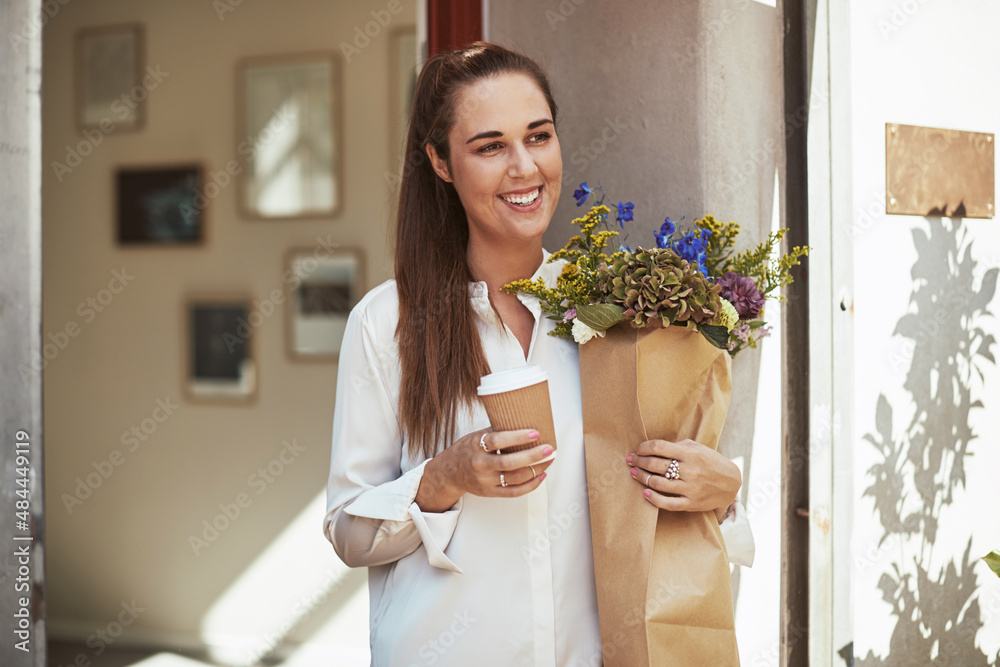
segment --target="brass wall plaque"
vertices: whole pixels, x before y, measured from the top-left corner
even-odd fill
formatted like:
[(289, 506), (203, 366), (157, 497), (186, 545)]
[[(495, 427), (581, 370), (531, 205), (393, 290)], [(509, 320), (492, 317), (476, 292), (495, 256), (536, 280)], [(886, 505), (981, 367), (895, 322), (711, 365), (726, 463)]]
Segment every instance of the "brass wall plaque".
[(886, 123), (886, 210), (887, 214), (981, 218), (993, 218), (995, 209), (994, 134), (903, 125)]

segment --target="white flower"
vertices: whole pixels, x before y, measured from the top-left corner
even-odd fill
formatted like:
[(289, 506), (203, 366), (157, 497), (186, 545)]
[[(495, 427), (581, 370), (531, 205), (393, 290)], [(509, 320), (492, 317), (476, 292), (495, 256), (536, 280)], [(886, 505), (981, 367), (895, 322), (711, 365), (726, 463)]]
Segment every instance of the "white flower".
[(712, 323), (716, 325), (726, 326), (727, 331), (732, 332), (739, 319), (738, 312), (731, 302), (725, 299), (720, 297), (721, 307), (720, 311)]
[(593, 329), (584, 323), (578, 318), (573, 320), (572, 333), (575, 341), (579, 344), (584, 344), (596, 336), (601, 337), (605, 337), (605, 331), (598, 331)]

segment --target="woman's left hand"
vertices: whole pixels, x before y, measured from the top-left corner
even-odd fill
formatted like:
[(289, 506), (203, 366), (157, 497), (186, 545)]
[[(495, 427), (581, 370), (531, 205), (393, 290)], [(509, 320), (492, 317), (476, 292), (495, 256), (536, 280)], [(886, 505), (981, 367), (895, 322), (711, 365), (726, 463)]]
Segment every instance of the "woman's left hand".
[[(661, 440), (650, 440), (640, 444), (634, 453), (626, 456), (626, 462), (630, 467), (633, 478), (644, 486), (643, 495), (658, 508), (674, 511), (715, 511), (720, 521), (734, 501), (742, 483), (739, 467), (716, 451), (691, 440), (672, 442)], [(668, 479), (668, 472), (673, 460), (677, 461), (678, 479)]]

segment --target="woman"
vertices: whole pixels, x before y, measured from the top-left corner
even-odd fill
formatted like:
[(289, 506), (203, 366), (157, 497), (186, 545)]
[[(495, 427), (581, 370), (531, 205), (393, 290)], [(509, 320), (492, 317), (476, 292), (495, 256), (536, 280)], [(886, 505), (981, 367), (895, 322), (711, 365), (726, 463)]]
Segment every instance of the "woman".
[[(554, 103), (545, 76), (532, 60), (497, 46), (479, 43), (470, 48), (430, 58), (419, 76), (405, 154), (412, 157), (401, 186), (397, 230), (395, 278), (372, 290), (351, 313), (340, 358), (325, 533), (347, 566), (369, 566), (372, 665), (595, 665), (601, 662), (584, 463), (578, 353), (574, 342), (546, 335), (553, 327), (532, 296), (503, 294), (500, 287), (515, 279), (539, 276), (554, 283), (561, 265), (545, 263), (541, 240), (558, 202), (562, 169)], [(727, 514), (740, 486), (740, 474), (734, 463), (697, 443), (640, 442), (621, 468), (637, 480), (636, 491), (661, 508)], [(539, 435), (531, 430), (493, 432), (475, 393), (481, 375), (528, 364), (539, 365), (548, 372), (558, 447), (556, 459), (541, 463), (553, 450), (546, 442), (516, 453), (496, 454), (497, 450), (534, 442)], [(665, 479), (669, 460), (679, 459), (683, 482)], [(748, 525), (742, 515), (723, 520), (724, 534)]]

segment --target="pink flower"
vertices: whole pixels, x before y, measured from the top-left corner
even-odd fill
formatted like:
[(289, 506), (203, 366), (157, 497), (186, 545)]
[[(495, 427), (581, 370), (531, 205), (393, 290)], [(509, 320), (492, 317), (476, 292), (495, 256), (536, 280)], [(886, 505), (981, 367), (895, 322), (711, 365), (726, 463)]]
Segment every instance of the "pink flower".
[(564, 323), (568, 322), (573, 319), (577, 317), (577, 312), (575, 308), (571, 308), (565, 312), (562, 321)]

